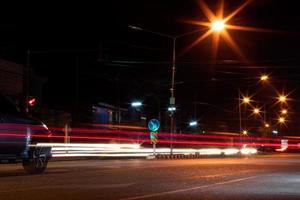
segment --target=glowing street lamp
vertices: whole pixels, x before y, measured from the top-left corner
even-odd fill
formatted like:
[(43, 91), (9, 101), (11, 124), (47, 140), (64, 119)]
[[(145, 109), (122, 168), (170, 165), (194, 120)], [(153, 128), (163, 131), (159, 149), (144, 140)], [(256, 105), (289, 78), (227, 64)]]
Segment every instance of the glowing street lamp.
[(285, 109), (281, 110), (281, 113), (284, 115), (288, 114), (287, 113), (287, 111), (288, 110)]
[(190, 123), (189, 121), (189, 126), (192, 127), (196, 127), (198, 125), (197, 121), (191, 121)]
[(243, 97), (242, 102), (246, 104), (250, 103), (250, 98), (248, 97)]
[(284, 122), (285, 124), (285, 118), (281, 117), (278, 119), (279, 123), (283, 124)]
[(137, 108), (142, 106), (142, 102), (138, 101), (134, 101), (136, 102), (132, 102), (131, 105), (133, 107)]
[(225, 24), (224, 20), (217, 20), (211, 23), (211, 30), (215, 32), (220, 32), (224, 30), (225, 28)]
[(248, 133), (248, 131), (247, 130), (243, 130), (242, 134), (243, 132), (243, 135), (247, 135)]
[(269, 128), (270, 126), (267, 122), (265, 125), (266, 128)]
[(268, 75), (262, 75), (260, 78), (261, 81), (267, 81), (269, 79)]
[(255, 114), (259, 114), (260, 113), (260, 109), (256, 108), (253, 110), (254, 115)]
[(287, 98), (286, 96), (282, 95), (281, 94), (278, 98), (279, 102), (284, 103), (286, 102)]

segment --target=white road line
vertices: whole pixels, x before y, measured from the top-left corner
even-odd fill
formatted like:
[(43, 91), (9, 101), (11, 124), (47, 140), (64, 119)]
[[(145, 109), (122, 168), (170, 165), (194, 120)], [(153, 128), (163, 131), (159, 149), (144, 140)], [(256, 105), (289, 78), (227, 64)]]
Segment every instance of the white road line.
[(251, 179), (257, 178), (259, 176), (253, 176), (244, 178), (236, 179), (235, 179), (227, 181), (217, 183), (206, 185), (199, 186), (190, 188), (174, 190), (170, 191), (156, 193), (145, 195), (133, 197), (119, 199), (122, 200), (131, 200), (142, 199), (167, 195), (184, 192), (191, 191), (191, 190), (204, 189), (217, 186), (224, 185), (228, 184), (233, 183), (239, 182)]

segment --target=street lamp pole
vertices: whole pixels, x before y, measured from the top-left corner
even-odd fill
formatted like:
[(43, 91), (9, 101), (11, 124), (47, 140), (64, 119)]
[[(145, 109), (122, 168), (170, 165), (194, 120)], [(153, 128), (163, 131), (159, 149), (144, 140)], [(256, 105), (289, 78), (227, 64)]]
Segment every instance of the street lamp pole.
[(170, 35), (154, 31), (135, 26), (131, 25), (128, 26), (128, 27), (134, 30), (138, 31), (142, 31), (154, 34), (163, 37), (167, 38), (172, 39), (173, 43), (172, 54), (172, 68), (171, 87), (170, 89), (171, 95), (169, 102), (171, 108), (173, 109), (170, 109), (170, 134), (171, 132), (170, 153), (172, 156), (173, 152), (173, 140), (174, 126), (175, 125), (174, 121), (175, 105), (175, 83), (176, 63), (176, 45), (177, 39), (182, 37), (196, 33), (204, 30), (203, 28), (199, 29), (189, 32), (174, 36), (175, 35)]
[(239, 126), (240, 134), (242, 134), (242, 127), (241, 112), (241, 100), (240, 89), (239, 92), (239, 98), (238, 99), (239, 103), (238, 101), (239, 107)]
[[(175, 81), (176, 63), (176, 37), (173, 37), (173, 49), (172, 66), (172, 72), (171, 87), (171, 91), (170, 106), (175, 106), (175, 97), (174, 93), (175, 91), (174, 84), (175, 86)], [(171, 111), (170, 118), (170, 125), (171, 139), (170, 150), (170, 154), (173, 155), (173, 142), (174, 124), (174, 113), (175, 112)]]

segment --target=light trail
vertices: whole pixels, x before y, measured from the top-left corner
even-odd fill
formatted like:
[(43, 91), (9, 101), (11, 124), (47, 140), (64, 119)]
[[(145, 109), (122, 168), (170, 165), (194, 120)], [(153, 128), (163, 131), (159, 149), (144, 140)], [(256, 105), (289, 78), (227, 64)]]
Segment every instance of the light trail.
[[(153, 155), (153, 148), (142, 148), (138, 145), (128, 144), (89, 144), (71, 143), (67, 144), (61, 143), (39, 143), (31, 146), (45, 147), (43, 146), (52, 146), (52, 151), (53, 157), (83, 157), (85, 156), (90, 157), (94, 156), (95, 157), (145, 157)], [(256, 154), (257, 152), (255, 148), (240, 148), (242, 149), (234, 148), (227, 148), (223, 149), (217, 148), (202, 148), (198, 149), (188, 148), (174, 148), (172, 152), (176, 155), (221, 155), (223, 154), (227, 156), (241, 154), (251, 155), (252, 154)], [(170, 155), (170, 148), (157, 148), (155, 152), (159, 155)]]

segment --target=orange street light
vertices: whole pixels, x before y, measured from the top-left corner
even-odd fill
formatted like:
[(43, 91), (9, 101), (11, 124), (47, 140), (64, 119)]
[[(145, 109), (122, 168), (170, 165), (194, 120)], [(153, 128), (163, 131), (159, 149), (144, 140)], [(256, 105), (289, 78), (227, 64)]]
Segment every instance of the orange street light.
[(247, 135), (248, 133), (248, 131), (247, 130), (243, 130), (242, 134), (243, 132), (243, 135)]
[(288, 114), (287, 113), (287, 111), (288, 110), (285, 109), (281, 110), (281, 113), (284, 115)]
[(261, 81), (267, 81), (269, 79), (268, 75), (262, 75), (260, 78)]
[(278, 119), (279, 123), (285, 123), (285, 118), (281, 117)]
[(254, 108), (253, 113), (255, 114), (259, 114), (260, 113), (260, 109), (258, 108)]
[(285, 103), (287, 99), (287, 97), (283, 95), (280, 95), (278, 98), (279, 102)]
[(267, 122), (265, 125), (266, 128), (269, 128), (270, 126)]
[(224, 30), (226, 25), (224, 21), (225, 20), (216, 20), (212, 22), (211, 25), (211, 30), (215, 32), (220, 32)]
[(246, 104), (250, 103), (250, 98), (248, 97), (243, 97), (242, 101), (244, 101), (242, 102)]

